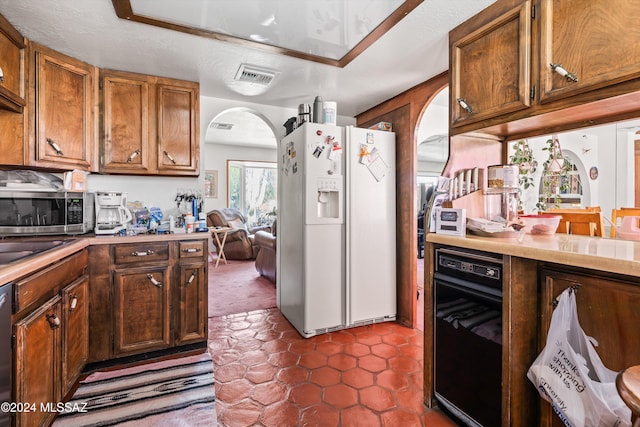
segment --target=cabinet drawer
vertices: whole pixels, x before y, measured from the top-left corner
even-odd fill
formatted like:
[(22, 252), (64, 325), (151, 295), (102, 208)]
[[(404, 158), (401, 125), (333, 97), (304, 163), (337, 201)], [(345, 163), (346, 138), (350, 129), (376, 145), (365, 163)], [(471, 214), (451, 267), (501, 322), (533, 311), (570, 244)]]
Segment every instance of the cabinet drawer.
[(114, 246), (114, 258), (115, 264), (121, 264), (134, 263), (149, 262), (168, 261), (169, 257), (169, 242), (155, 242), (153, 243), (141, 243), (120, 245)]
[(59, 292), (62, 288), (83, 275), (87, 266), (87, 250), (82, 251), (68, 257), (59, 262), (17, 282), (15, 286), (16, 301), (15, 308), (15, 314), (29, 307), (38, 302), (41, 302), (51, 297)]
[(179, 242), (179, 258), (202, 258), (206, 253), (206, 247), (207, 241), (192, 241), (188, 242)]

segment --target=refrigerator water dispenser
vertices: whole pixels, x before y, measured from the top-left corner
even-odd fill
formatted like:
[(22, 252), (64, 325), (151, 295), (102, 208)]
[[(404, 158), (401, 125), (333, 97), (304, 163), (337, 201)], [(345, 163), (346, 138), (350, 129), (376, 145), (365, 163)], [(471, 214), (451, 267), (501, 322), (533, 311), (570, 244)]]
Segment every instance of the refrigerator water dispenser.
[(318, 218), (340, 218), (340, 185), (339, 180), (328, 178), (323, 178), (318, 180), (317, 199), (317, 214)]

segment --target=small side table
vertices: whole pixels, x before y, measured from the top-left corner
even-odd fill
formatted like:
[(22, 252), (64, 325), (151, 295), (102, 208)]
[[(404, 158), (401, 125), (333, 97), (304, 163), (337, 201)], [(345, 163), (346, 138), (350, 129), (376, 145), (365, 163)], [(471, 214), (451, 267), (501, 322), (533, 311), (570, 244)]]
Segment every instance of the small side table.
[[(226, 257), (224, 253), (224, 247), (228, 233), (233, 229), (230, 227), (209, 227), (209, 231), (211, 232), (215, 239), (217, 246), (219, 250), (218, 257), (216, 261), (215, 265), (216, 269), (221, 259), (224, 260), (224, 264), (228, 264)], [(219, 237), (222, 236), (222, 239)]]

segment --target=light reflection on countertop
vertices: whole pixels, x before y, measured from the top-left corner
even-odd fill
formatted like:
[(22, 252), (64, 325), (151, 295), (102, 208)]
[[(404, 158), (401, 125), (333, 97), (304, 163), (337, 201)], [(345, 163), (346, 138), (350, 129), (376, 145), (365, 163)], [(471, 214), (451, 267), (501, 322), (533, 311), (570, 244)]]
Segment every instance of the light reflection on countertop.
[(636, 276), (640, 276), (640, 242), (626, 240), (565, 234), (543, 235), (536, 235), (524, 234), (521, 239), (517, 238), (497, 238), (469, 235), (462, 237), (430, 233), (426, 235), (426, 242), (450, 245), (470, 249), (480, 250), (524, 258), (609, 272)]

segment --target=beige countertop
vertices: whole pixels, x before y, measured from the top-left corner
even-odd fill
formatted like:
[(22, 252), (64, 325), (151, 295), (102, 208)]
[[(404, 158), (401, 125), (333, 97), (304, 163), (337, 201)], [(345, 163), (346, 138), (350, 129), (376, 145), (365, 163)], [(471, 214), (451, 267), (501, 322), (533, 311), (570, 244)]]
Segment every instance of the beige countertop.
[[(91, 245), (106, 244), (135, 243), (165, 241), (211, 239), (211, 233), (182, 233), (180, 234), (161, 234), (157, 235), (149, 234), (144, 234), (133, 236), (110, 236), (104, 235), (100, 236), (90, 235), (78, 236), (74, 237), (68, 236), (51, 236), (51, 240), (71, 240), (72, 242), (14, 263), (9, 264), (4, 266), (0, 266), (0, 285), (11, 281), (31, 273), (69, 255), (81, 250), (86, 247)], [(44, 238), (39, 237), (40, 241)], [(23, 238), (26, 240), (30, 238)]]
[(484, 251), (548, 262), (640, 277), (640, 242), (614, 239), (564, 234), (556, 234), (547, 236), (524, 234), (522, 239), (516, 238), (499, 238), (474, 236), (469, 234), (465, 237), (452, 236), (432, 233), (428, 233), (425, 237), (428, 242)]

